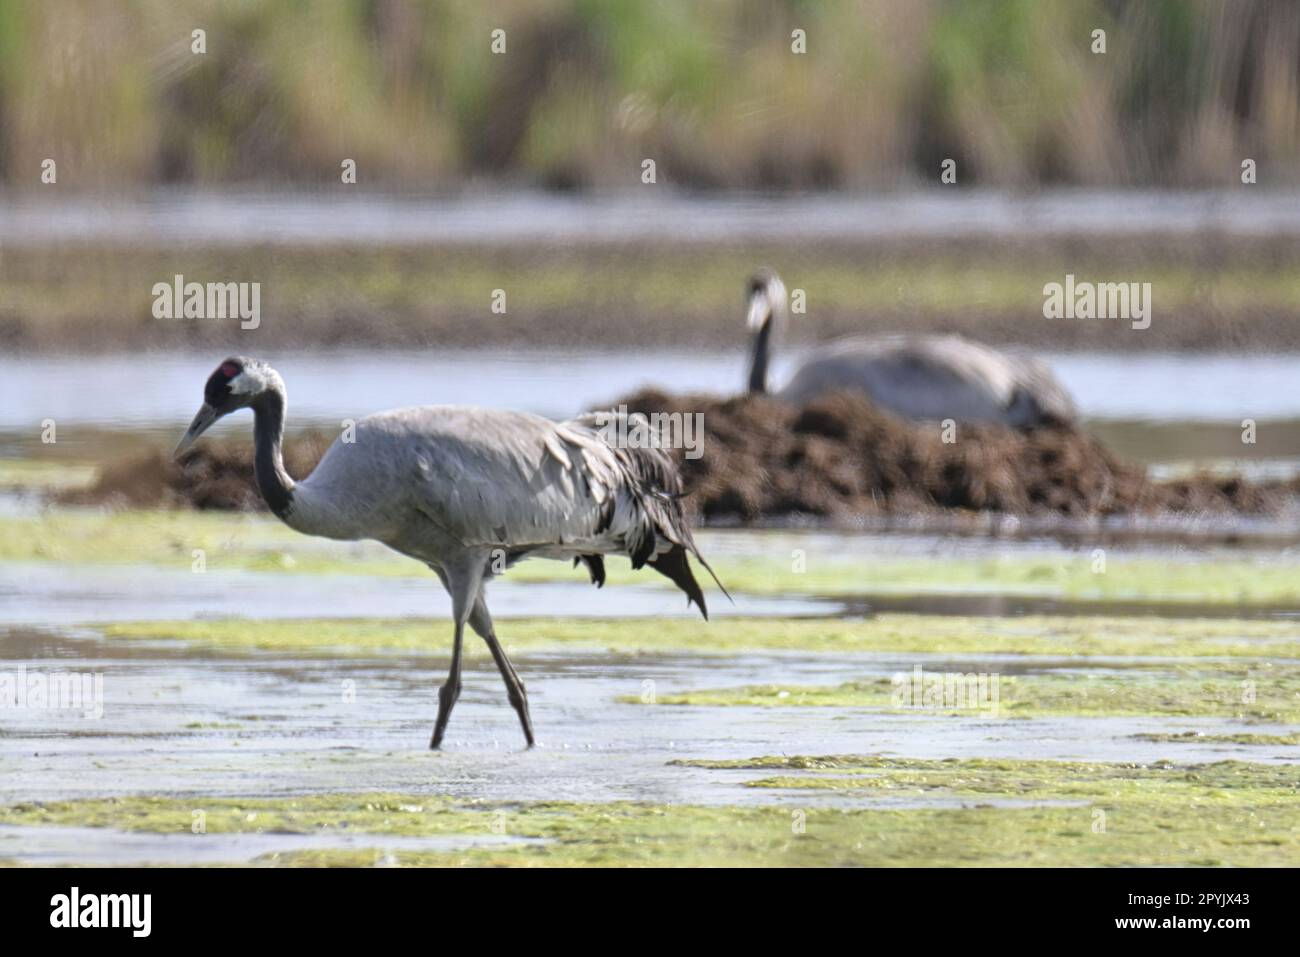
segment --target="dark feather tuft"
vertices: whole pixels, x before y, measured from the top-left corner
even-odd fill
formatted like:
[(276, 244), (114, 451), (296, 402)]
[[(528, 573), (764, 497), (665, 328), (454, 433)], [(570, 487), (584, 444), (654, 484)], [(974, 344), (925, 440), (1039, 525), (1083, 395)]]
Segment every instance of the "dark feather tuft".
[(703, 617), (708, 620), (708, 611), (703, 593), (691, 570), (685, 549), (680, 545), (674, 545), (669, 551), (650, 561), (648, 565), (671, 580), (686, 593), (689, 603), (694, 603), (700, 610)]
[(604, 585), (606, 578), (603, 556), (598, 554), (580, 556), (574, 559), (574, 566), (581, 562), (587, 566), (591, 581), (598, 589)]

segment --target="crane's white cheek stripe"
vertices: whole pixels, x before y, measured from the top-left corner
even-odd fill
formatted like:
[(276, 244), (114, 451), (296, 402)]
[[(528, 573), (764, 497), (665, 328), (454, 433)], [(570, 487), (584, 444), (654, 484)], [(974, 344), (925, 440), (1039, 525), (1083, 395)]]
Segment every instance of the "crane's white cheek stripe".
[(228, 382), (228, 386), (232, 394), (250, 394), (256, 391), (257, 383), (246, 372), (242, 371)]

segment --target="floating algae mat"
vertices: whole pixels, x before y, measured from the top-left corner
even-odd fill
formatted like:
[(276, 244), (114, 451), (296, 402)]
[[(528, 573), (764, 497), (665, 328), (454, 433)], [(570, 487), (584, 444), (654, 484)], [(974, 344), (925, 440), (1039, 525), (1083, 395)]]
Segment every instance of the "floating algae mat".
[(9, 491), (46, 492), (53, 490), (87, 485), (96, 477), (97, 469), (93, 464), (82, 462), (67, 463), (49, 460), (0, 458), (0, 490)]
[(1273, 734), (1242, 732), (1238, 733), (1216, 734), (1197, 731), (1186, 731), (1170, 733), (1141, 733), (1131, 736), (1136, 740), (1164, 743), (1209, 744), (1230, 744), (1246, 746), (1278, 746), (1283, 747), (1300, 746), (1300, 731), (1283, 734)]
[[(506, 646), (523, 653), (596, 651), (634, 654), (661, 653), (730, 654), (765, 651), (848, 653), (1047, 656), (1064, 659), (1106, 657), (1300, 659), (1300, 624), (1287, 621), (1214, 619), (1210, 620), (1038, 616), (1010, 619), (900, 614), (884, 614), (870, 618), (723, 618), (704, 624), (693, 619), (513, 619), (498, 629)], [(251, 628), (244, 618), (209, 620), (126, 622), (97, 627), (110, 640), (176, 640), (225, 653), (256, 651), (313, 654), (439, 651), (438, 636), (447, 634), (445, 619), (348, 619), (266, 620)], [(480, 649), (472, 642), (466, 648), (471, 655)]]
[[(1092, 550), (957, 556), (878, 555), (875, 541), (850, 536), (832, 545), (824, 536), (720, 535), (729, 548), (713, 562), (730, 590), (758, 594), (799, 594), (835, 596), (993, 594), (1086, 602), (1143, 601), (1195, 605), (1300, 607), (1300, 562), (1293, 558), (1220, 553), (1211, 556), (1111, 554), (1101, 565)], [(261, 514), (150, 510), (106, 511), (52, 508), (35, 515), (0, 516), (0, 561), (50, 561), (74, 564), (144, 564), (189, 569), (198, 548), (210, 572), (226, 570), (431, 578), (424, 567), (373, 542), (342, 543), (302, 536)], [(580, 581), (583, 575), (560, 562), (528, 561), (506, 573), (507, 580), (525, 582)], [(660, 586), (659, 577), (633, 572), (625, 561), (609, 562), (609, 583)], [(700, 534), (701, 548), (710, 554), (711, 536)]]
[[(222, 842), (223, 836), (266, 833), (315, 835), (321, 848), (262, 856), (254, 862), (269, 865), (728, 865), (907, 865), (922, 855), (931, 866), (994, 865), (1201, 865), (1274, 866), (1293, 863), (1300, 846), (1300, 820), (1296, 768), (1235, 762), (1185, 766), (1022, 761), (915, 761), (866, 756), (677, 761), (698, 771), (751, 770), (762, 775), (753, 786), (791, 790), (792, 800), (779, 805), (714, 807), (621, 802), (594, 804), (567, 802), (497, 803), (455, 800), (428, 794), (338, 794), (269, 798), (133, 797), (0, 807), (0, 825), (103, 828), (106, 843), (119, 831), (191, 835), (197, 846)], [(412, 850), (409, 838), (494, 835), (521, 839), (515, 844), (481, 844), (442, 850)], [(797, 800), (820, 789), (861, 793), (864, 807), (829, 807)], [(872, 807), (871, 800), (887, 792), (913, 800), (912, 804)], [(330, 848), (330, 837), (344, 832), (351, 847)], [(935, 795), (957, 800), (957, 806), (926, 806)], [(998, 798), (1019, 798), (1018, 806), (997, 806)], [(194, 821), (203, 820), (203, 834), (192, 834)]]
[(1284, 800), (1289, 796), (1300, 796), (1300, 782), (1296, 766), (1227, 761), (1198, 765), (1117, 763), (1003, 759), (926, 760), (868, 755), (834, 755), (826, 756), (774, 756), (733, 760), (679, 759), (674, 765), (721, 770), (751, 770), (777, 775), (747, 781), (747, 787), (853, 789), (926, 793), (940, 791), (960, 796), (1016, 795), (1042, 800), (1170, 801), (1194, 805), (1200, 801), (1253, 804), (1266, 795), (1268, 800)]
[(1254, 669), (1244, 666), (1216, 668), (1183, 666), (1151, 672), (1106, 669), (1093, 672), (1072, 671), (1035, 674), (953, 674), (934, 669), (928, 677), (922, 673), (868, 678), (831, 685), (768, 684), (657, 694), (652, 703), (632, 694), (618, 699), (629, 704), (768, 707), (829, 707), (1016, 718), (1054, 715), (1222, 717), (1273, 723), (1300, 724), (1300, 667), (1264, 664)]

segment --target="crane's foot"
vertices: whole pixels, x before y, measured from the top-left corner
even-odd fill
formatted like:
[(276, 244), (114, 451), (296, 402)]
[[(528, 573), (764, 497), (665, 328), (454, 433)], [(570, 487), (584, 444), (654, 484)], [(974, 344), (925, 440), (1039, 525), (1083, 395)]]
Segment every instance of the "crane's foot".
[(523, 682), (516, 677), (517, 687), (517, 695), (514, 688), (510, 688), (509, 699), (519, 718), (529, 750), (535, 747), (535, 739), (525, 691)]
[(439, 690), (439, 710), (430, 744), (430, 750), (440, 750), (441, 745), (452, 709), (458, 698), (460, 690), (460, 685), (458, 681), (445, 683)]

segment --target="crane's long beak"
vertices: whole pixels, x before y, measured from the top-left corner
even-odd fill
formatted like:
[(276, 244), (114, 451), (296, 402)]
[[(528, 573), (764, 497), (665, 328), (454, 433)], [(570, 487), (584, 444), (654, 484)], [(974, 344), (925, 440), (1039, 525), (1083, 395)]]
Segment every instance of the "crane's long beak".
[(758, 332), (771, 317), (772, 313), (772, 306), (765, 291), (759, 289), (751, 295), (747, 317), (747, 324), (751, 332)]
[(174, 450), (173, 457), (178, 457), (204, 432), (216, 421), (221, 417), (221, 413), (209, 405), (205, 403), (196, 414), (187, 430)]

